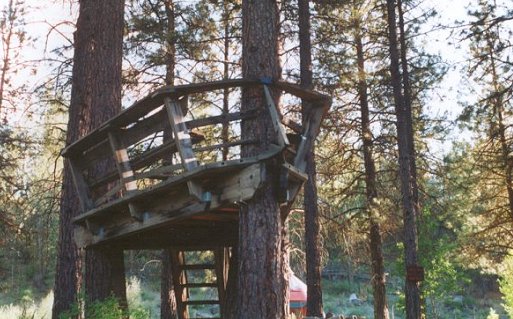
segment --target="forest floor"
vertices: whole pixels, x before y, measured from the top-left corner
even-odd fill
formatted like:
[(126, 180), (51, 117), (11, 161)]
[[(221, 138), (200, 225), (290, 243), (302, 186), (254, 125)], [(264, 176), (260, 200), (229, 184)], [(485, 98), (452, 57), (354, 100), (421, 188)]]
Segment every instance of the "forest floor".
[[(427, 318), (434, 319), (508, 319), (501, 305), (501, 301), (496, 294), (490, 294), (488, 298), (477, 298), (471, 295), (458, 295), (442, 297), (436, 300), (427, 300), (426, 305), (428, 312)], [(373, 318), (372, 291), (367, 281), (349, 283), (347, 280), (324, 280), (323, 287), (324, 308), (326, 312), (331, 312), (336, 315), (355, 316), (368, 319)], [(6, 292), (0, 293), (0, 319), (37, 319), (50, 318), (53, 296), (52, 292), (35, 294), (26, 288), (21, 297), (14, 300), (12, 295)], [(130, 307), (144, 310), (147, 319), (159, 318), (160, 296), (158, 283), (143, 281), (135, 277), (130, 278), (127, 289)], [(388, 300), (391, 319), (402, 319), (402, 299), (400, 285), (389, 284), (388, 291)], [(208, 316), (214, 309), (199, 309), (193, 314), (197, 317)]]

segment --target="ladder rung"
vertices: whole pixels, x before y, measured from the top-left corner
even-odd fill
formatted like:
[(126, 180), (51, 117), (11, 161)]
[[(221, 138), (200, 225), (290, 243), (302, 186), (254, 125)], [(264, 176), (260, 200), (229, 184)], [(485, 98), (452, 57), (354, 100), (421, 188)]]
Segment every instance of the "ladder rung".
[(218, 284), (216, 283), (187, 283), (180, 285), (183, 287), (190, 288), (194, 288), (211, 287), (218, 287)]
[(212, 305), (214, 304), (218, 304), (220, 303), (219, 300), (186, 300), (188, 301), (183, 301), (184, 304), (191, 305), (199, 305), (208, 304)]
[(179, 266), (184, 270), (194, 270), (211, 269), (215, 269), (215, 265), (213, 264), (186, 264)]

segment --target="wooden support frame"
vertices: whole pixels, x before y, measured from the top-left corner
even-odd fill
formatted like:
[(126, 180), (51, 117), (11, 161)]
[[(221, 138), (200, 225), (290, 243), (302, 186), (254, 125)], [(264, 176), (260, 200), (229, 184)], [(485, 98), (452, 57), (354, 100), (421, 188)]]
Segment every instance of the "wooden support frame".
[[(137, 186), (135, 178), (134, 172), (131, 167), (130, 163), (130, 159), (127, 151), (125, 146), (121, 142), (119, 138), (117, 133), (109, 132), (108, 135), (112, 153), (113, 153), (120, 180), (120, 183), (124, 192), (123, 196), (128, 196), (132, 194), (137, 191)], [(139, 208), (133, 202), (129, 202), (128, 204), (130, 215), (138, 221), (142, 221), (142, 214)]]
[(282, 147), (286, 147), (290, 144), (286, 134), (277, 108), (275, 104), (271, 93), (267, 85), (263, 86), (269, 113), (270, 114), (273, 126), (278, 139), (278, 145)]
[[(166, 98), (165, 100), (165, 104), (169, 119), (173, 132), (173, 136), (181, 159), (181, 163), (187, 171), (191, 171), (199, 165), (192, 148), (192, 141), (187, 127), (185, 121), (179, 101)], [(192, 181), (187, 182), (189, 191), (192, 195), (201, 200), (203, 200), (208, 197), (203, 195), (203, 191), (199, 185)], [(187, 96), (183, 99), (187, 100)]]
[[(262, 162), (274, 157), (280, 159), (282, 209), (286, 209), (293, 201), (305, 181), (306, 155), (312, 147), (322, 119), (330, 104), (330, 98), (326, 96), (283, 81), (268, 81), (238, 79), (162, 88), (136, 103), (88, 135), (67, 147), (63, 152), (69, 161), (82, 212), (74, 221), (79, 225), (83, 245), (95, 245), (118, 242), (128, 242), (128, 238), (165, 225), (179, 223), (185, 219), (195, 223), (200, 220), (218, 221), (227, 223), (237, 219), (236, 204), (252, 197), (258, 187), (263, 169)], [(210, 156), (201, 156), (199, 152), (208, 152), (253, 143), (260, 143), (258, 139), (243, 140), (236, 132), (232, 139), (221, 144), (215, 140), (206, 139), (193, 133), (191, 129), (256, 118), (263, 112), (269, 112), (275, 135), (275, 142), (269, 151), (254, 158), (218, 162)], [(213, 90), (221, 90), (235, 87), (262, 87), (267, 108), (230, 113), (203, 118), (186, 119), (188, 95)], [(282, 116), (273, 96), (274, 90), (294, 95), (308, 102), (306, 114), (299, 123)], [(116, 167), (101, 176), (87, 176), (92, 166), (110, 156), (115, 158)], [(180, 163), (168, 163), (169, 153), (180, 155)], [(172, 131), (172, 139), (160, 140), (166, 131)], [(255, 179), (248, 178), (249, 166), (253, 169), (251, 173)], [(99, 195), (93, 201), (91, 194)]]

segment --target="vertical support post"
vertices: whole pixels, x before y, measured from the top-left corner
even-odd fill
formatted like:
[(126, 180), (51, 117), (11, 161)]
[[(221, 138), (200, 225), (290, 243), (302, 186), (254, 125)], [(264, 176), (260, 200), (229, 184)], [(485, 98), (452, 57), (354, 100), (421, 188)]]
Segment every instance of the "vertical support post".
[(214, 251), (214, 255), (216, 272), (217, 283), (218, 295), (221, 318), (225, 318), (226, 308), (226, 292), (228, 275), (229, 259), (229, 249), (226, 247), (216, 247)]
[(267, 85), (264, 85), (264, 91), (269, 112), (272, 120), (272, 124), (275, 132), (277, 136), (279, 146), (284, 147), (290, 144), (284, 128), (281, 122), (277, 107), (274, 102), (273, 98), (269, 89)]
[(179, 319), (188, 319), (189, 317), (188, 310), (185, 302), (188, 298), (187, 290), (186, 289), (187, 279), (186, 272), (182, 269), (185, 264), (185, 256), (184, 252), (174, 249), (170, 249), (171, 259), (171, 267), (173, 282), (173, 287), (174, 287), (177, 305), (177, 311)]
[[(165, 98), (165, 104), (169, 119), (173, 132), (174, 137), (183, 167), (188, 171), (198, 167), (198, 162), (193, 151), (191, 138), (185, 123), (184, 116), (179, 101), (169, 98)], [(203, 200), (203, 192), (200, 185), (197, 184), (192, 181), (187, 182), (189, 193), (193, 195), (198, 199)]]
[[(120, 182), (124, 191), (124, 195), (128, 195), (132, 193), (137, 190), (137, 187), (134, 174), (130, 164), (130, 160), (126, 148), (120, 140), (118, 134), (109, 131), (108, 136), (111, 147), (115, 160), (117, 170), (120, 178)], [(129, 202), (128, 204), (130, 215), (138, 220), (142, 220), (142, 215), (134, 203)]]

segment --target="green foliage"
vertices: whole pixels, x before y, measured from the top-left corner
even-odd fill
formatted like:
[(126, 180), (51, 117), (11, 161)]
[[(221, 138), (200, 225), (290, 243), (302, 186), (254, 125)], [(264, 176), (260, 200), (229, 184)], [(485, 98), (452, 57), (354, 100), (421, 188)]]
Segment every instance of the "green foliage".
[[(118, 319), (127, 317), (127, 315), (119, 305), (117, 299), (113, 296), (112, 296), (102, 301), (95, 301), (87, 305), (85, 311), (85, 315), (87, 318), (104, 319)], [(128, 318), (135, 319), (150, 319), (150, 311), (139, 307), (131, 307), (128, 313)], [(76, 303), (66, 312), (60, 315), (58, 319), (72, 319), (80, 316), (82, 312), (80, 305), (82, 302)]]
[(502, 292), (504, 302), (503, 306), (510, 317), (513, 318), (513, 255), (508, 255), (504, 260), (502, 264), (502, 268), (501, 277), (499, 281), (500, 288), (501, 294)]

